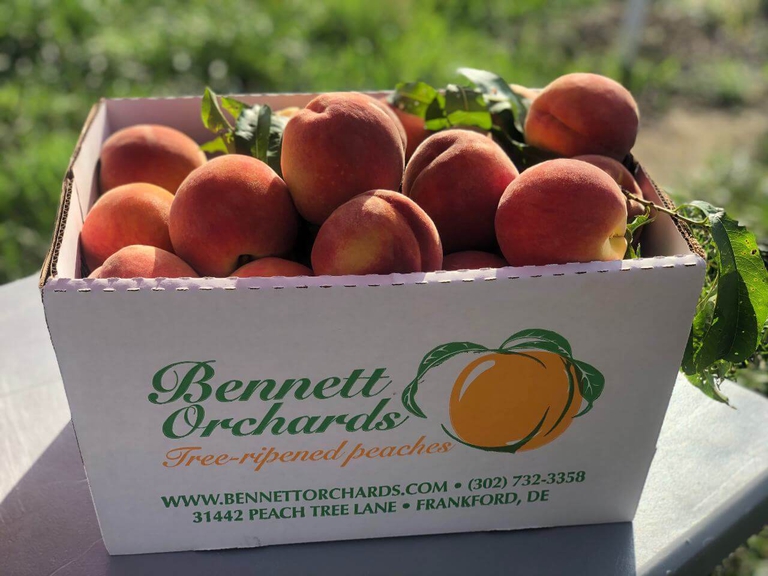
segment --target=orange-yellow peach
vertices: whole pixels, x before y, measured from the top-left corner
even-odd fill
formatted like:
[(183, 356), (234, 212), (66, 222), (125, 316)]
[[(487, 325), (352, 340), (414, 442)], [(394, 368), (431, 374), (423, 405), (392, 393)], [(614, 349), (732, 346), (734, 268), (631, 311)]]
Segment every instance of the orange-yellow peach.
[(288, 107), (275, 111), (274, 114), (287, 118), (291, 118), (297, 114), (301, 109), (301, 108), (294, 106)]
[(317, 275), (350, 275), (425, 272), (440, 269), (442, 262), (442, 247), (437, 230), (427, 214), (416, 203), (399, 193), (386, 190), (374, 190), (357, 196), (336, 209), (320, 228), (311, 253), (312, 268)]
[(293, 246), (297, 235), (298, 217), (285, 183), (268, 165), (252, 157), (241, 155), (225, 155), (212, 160), (191, 173), (178, 189), (171, 208), (169, 229), (174, 252), (187, 262), (202, 276), (227, 277), (234, 271), (245, 256), (250, 259), (286, 254)]
[(164, 189), (148, 183), (133, 183), (114, 188), (98, 198), (86, 216), (80, 236), (83, 252), (87, 266), (91, 271), (99, 266), (110, 256), (125, 246), (136, 244), (155, 246), (169, 251), (173, 250), (169, 234), (168, 224), (173, 195)]
[(597, 74), (575, 73), (559, 77), (547, 86), (532, 102), (525, 120), (525, 136), (527, 144), (568, 157), (590, 154), (599, 154), (622, 160), (628, 154), (635, 142), (639, 123), (639, 112), (636, 102), (628, 90), (614, 80)]
[(235, 270), (232, 274), (233, 277), (282, 277), (313, 276), (313, 272), (310, 268), (293, 261), (275, 257), (266, 257), (248, 263)]
[(569, 159), (558, 159), (545, 162), (529, 168), (513, 181), (502, 196), (496, 215), (496, 233), (499, 245), (506, 260), (513, 266), (557, 264), (572, 262), (621, 260), (626, 250), (625, 234), (627, 221), (627, 211), (625, 198), (616, 182), (602, 170), (585, 162)]
[(467, 130), (448, 130), (429, 137), (418, 147), (406, 169), (403, 184), (403, 193), (415, 201), (433, 220), (439, 232), (446, 253), (466, 250), (491, 248), (495, 243), (494, 226), (494, 216), (502, 193), (518, 174), (516, 167), (500, 147), (491, 139), (481, 134)]
[[(625, 189), (636, 196), (642, 199), (644, 198), (642, 190), (632, 175), (626, 167), (619, 162), (609, 157), (597, 155), (582, 155), (573, 159), (584, 161), (594, 165), (603, 170), (617, 182), (620, 187)], [(645, 208), (639, 202), (631, 200), (627, 198), (627, 203), (628, 217), (630, 220), (645, 213)]]
[(498, 255), (487, 252), (479, 251), (462, 251), (449, 254), (444, 256), (442, 269), (447, 271), (464, 270), (470, 270), (488, 268), (500, 268), (508, 265), (506, 261)]
[(385, 103), (389, 109), (391, 109), (400, 122), (404, 129), (406, 145), (405, 152), (405, 156), (406, 162), (409, 161), (417, 147), (432, 133), (425, 128), (425, 121), (420, 117), (402, 110), (395, 105), (389, 102), (388, 97), (384, 97), (381, 101)]
[(93, 271), (88, 278), (156, 278), (161, 277), (166, 278), (197, 277), (195, 271), (184, 261), (172, 253), (156, 247), (141, 245), (132, 245), (121, 248), (107, 259), (103, 265)]
[(166, 126), (146, 124), (136, 125), (120, 130), (109, 137), (105, 142), (101, 151), (99, 177), (101, 193), (121, 185), (136, 182), (147, 182), (160, 186), (173, 194), (189, 173), (206, 162), (205, 155), (191, 138), (179, 131)]
[(404, 147), (395, 123), (375, 102), (373, 98), (359, 93), (329, 93), (318, 96), (288, 122), (283, 135), (281, 166), (284, 177), (299, 213), (312, 224), (322, 224), (337, 207), (358, 194), (378, 188), (397, 190), (401, 183), (404, 165)]

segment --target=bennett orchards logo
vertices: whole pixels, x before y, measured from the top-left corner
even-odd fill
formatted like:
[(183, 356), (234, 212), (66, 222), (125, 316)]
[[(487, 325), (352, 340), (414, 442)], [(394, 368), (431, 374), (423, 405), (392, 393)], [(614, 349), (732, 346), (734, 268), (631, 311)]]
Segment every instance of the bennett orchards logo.
[(423, 358), (415, 378), (405, 389), (402, 395), (403, 406), (414, 416), (426, 418), (416, 399), (418, 390), (428, 372), (451, 358), (468, 353), (481, 355), (466, 365), (453, 385), (449, 402), (449, 425), (443, 424), (444, 432), (459, 443), (481, 450), (512, 453), (536, 449), (553, 441), (567, 429), (575, 418), (587, 413), (602, 392), (605, 381), (603, 375), (588, 363), (574, 359), (569, 342), (556, 332), (540, 329), (529, 329), (515, 333), (495, 349), (471, 342), (451, 342), (436, 347)]
[[(538, 448), (554, 440), (566, 430), (574, 419), (588, 412), (603, 390), (605, 378), (593, 366), (574, 358), (568, 341), (554, 331), (531, 329), (514, 334), (495, 349), (470, 342), (450, 342), (434, 348), (421, 360), (415, 379), (404, 388), (400, 407), (394, 394), (385, 394), (392, 383), (386, 368), (355, 368), (347, 374), (319, 379), (302, 378), (272, 379), (226, 379), (217, 377), (215, 360), (174, 362), (158, 370), (152, 378), (153, 392), (148, 395), (149, 403), (174, 406), (162, 425), (162, 433), (169, 438), (206, 437), (224, 433), (237, 437), (318, 434), (341, 429), (349, 433), (392, 430), (406, 422), (410, 416), (428, 418), (417, 403), (416, 396), (429, 371), (450, 359), (465, 354), (480, 355), (465, 366), (452, 387), (448, 401), (449, 422), (441, 425), (445, 433), (459, 443), (481, 450), (511, 453)], [(247, 418), (212, 417), (208, 408), (244, 402), (258, 408)], [(317, 401), (336, 399), (335, 406), (347, 408), (333, 413), (318, 410)], [(298, 413), (285, 405), (304, 401), (308, 413)]]

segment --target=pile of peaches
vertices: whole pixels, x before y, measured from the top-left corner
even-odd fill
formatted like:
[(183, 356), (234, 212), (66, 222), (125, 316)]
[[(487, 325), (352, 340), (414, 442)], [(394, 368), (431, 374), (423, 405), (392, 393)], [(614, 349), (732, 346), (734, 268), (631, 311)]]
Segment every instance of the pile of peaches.
[(520, 171), (487, 132), (455, 128), (429, 133), (422, 119), (382, 100), (351, 91), (318, 95), (303, 109), (282, 112), (291, 116), (283, 133), (279, 175), (265, 163), (246, 155), (224, 154), (209, 160), (192, 139), (173, 128), (156, 125), (136, 125), (116, 132), (103, 144), (99, 172), (100, 196), (87, 215), (81, 233), (82, 253), (91, 278), (230, 277), (383, 274), (616, 260), (625, 256), (627, 221), (645, 209), (623, 193), (622, 188), (642, 199), (642, 193), (631, 174), (621, 163), (635, 143), (640, 117), (632, 94), (616, 82), (599, 75), (579, 73), (559, 77), (540, 92), (526, 94), (531, 101), (524, 125), (526, 144), (560, 156)]

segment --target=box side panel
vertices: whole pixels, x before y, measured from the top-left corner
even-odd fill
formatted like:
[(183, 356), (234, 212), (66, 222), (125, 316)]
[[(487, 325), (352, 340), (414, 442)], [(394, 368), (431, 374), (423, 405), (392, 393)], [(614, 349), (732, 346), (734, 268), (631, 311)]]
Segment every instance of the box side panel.
[[(628, 520), (634, 513), (678, 368), (703, 274), (702, 262), (693, 256), (605, 271), (575, 271), (571, 274), (464, 278), (452, 274), (437, 282), (292, 287), (184, 286), (168, 281), (146, 281), (128, 291), (83, 281), (46, 286), (46, 311), (106, 544), (113, 553), (240, 547), (291, 542)], [(570, 347), (573, 359), (590, 365), (604, 377), (604, 386), (592, 371), (586, 390), (557, 354), (531, 359), (531, 346), (544, 341)], [(463, 444), (488, 432), (517, 443), (523, 431), (504, 428), (509, 422), (527, 422), (528, 450), (489, 451)], [(476, 407), (468, 403), (470, 418), (461, 424), (463, 394), (479, 394)], [(595, 400), (592, 409), (577, 418), (564, 406), (587, 409), (586, 395)], [(497, 419), (494, 406), (515, 406)], [(434, 366), (412, 384), (425, 361)], [(546, 418), (550, 410), (562, 414), (555, 423)]]

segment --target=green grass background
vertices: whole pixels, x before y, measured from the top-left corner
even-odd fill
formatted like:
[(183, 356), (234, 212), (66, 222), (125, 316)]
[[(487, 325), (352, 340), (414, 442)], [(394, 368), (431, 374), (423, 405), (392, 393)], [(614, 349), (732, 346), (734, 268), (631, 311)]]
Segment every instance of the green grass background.
[[(720, 110), (763, 109), (768, 89), (768, 0), (671, 0), (653, 3), (638, 56), (624, 76), (618, 50), (624, 2), (589, 0), (393, 0), (378, 2), (293, 0), (252, 2), (243, 0), (171, 0), (164, 2), (101, 0), (6, 0), (0, 4), (0, 284), (38, 271), (48, 246), (64, 171), (89, 107), (100, 97), (201, 94), (207, 84), (219, 93), (392, 88), (397, 81), (421, 79), (437, 85), (457, 80), (456, 67), (467, 66), (493, 70), (511, 82), (539, 87), (568, 71), (593, 71), (623, 79), (638, 98), (645, 122), (661, 121), (667, 111), (677, 107)], [(673, 191), (677, 196), (710, 199), (749, 223), (761, 239), (768, 236), (768, 134), (753, 145), (725, 151), (709, 159), (705, 168), (679, 180)], [(715, 574), (746, 575), (768, 570), (768, 531), (735, 552)], [(750, 371), (743, 381), (765, 393), (768, 388), (764, 369)], [(717, 139), (702, 122), (701, 132)]]

